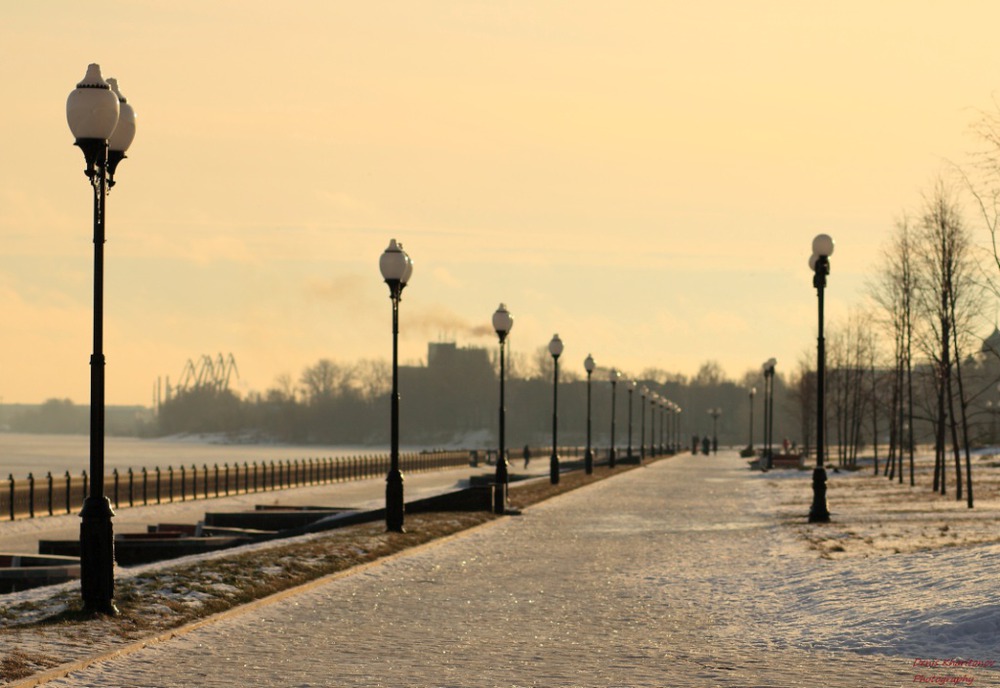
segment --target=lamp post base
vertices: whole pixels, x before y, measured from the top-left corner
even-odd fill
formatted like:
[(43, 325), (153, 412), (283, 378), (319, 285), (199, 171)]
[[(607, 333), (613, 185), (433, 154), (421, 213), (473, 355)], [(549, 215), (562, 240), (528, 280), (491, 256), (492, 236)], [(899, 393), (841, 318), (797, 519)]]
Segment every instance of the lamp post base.
[(118, 614), (118, 610), (114, 604), (114, 542), (112, 518), (114, 513), (109, 500), (105, 497), (88, 497), (85, 501), (80, 515), (82, 519), (80, 532), (81, 554), (81, 576), (82, 596), (85, 612), (113, 616)]
[(404, 524), (404, 497), (403, 474), (397, 470), (390, 470), (386, 479), (386, 530), (393, 532), (405, 533)]
[(500, 482), (496, 482), (494, 485), (494, 494), (493, 513), (500, 515), (506, 514), (507, 488), (506, 483)]
[(585, 469), (585, 473), (589, 475), (593, 473), (593, 453), (589, 450), (587, 450), (584, 460)]
[(813, 478), (813, 500), (808, 519), (812, 523), (830, 521), (830, 514), (828, 510), (826, 494), (826, 472), (824, 468), (818, 467), (814, 469)]
[(560, 477), (560, 471), (559, 458), (554, 451), (550, 458), (550, 483), (554, 485), (559, 483)]
[(508, 484), (508, 469), (507, 460), (503, 453), (499, 454), (497, 462), (497, 469), (495, 475), (494, 498), (494, 513), (501, 515), (506, 513), (507, 494)]

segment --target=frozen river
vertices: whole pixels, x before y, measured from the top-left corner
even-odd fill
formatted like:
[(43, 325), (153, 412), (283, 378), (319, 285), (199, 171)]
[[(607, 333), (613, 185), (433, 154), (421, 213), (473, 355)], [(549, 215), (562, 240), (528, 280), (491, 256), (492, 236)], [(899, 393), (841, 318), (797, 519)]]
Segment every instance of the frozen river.
[[(107, 471), (161, 467), (224, 463), (319, 458), (388, 453), (388, 447), (307, 446), (272, 444), (227, 444), (215, 436), (193, 436), (180, 438), (145, 439), (124, 437), (108, 437), (105, 444), (106, 466)], [(39, 477), (50, 471), (56, 476), (68, 471), (75, 475), (89, 468), (89, 437), (85, 435), (39, 435), (12, 433), (0, 433), (0, 477), (10, 473), (16, 478), (24, 478), (30, 471)]]

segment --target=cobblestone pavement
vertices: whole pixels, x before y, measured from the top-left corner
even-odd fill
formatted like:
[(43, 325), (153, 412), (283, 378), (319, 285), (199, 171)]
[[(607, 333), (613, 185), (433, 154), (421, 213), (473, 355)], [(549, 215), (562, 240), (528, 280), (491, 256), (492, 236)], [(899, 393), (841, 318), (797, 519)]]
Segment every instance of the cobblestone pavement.
[(132, 654), (103, 662), (46, 685), (151, 687), (232, 686), (660, 686), (704, 688), (714, 686), (910, 686), (915, 682), (912, 657), (864, 654), (827, 648), (807, 631), (786, 639), (781, 633), (796, 617), (795, 600), (767, 594), (768, 584), (787, 566), (813, 566), (812, 559), (788, 557), (789, 537), (770, 517), (766, 483), (748, 479), (744, 463), (732, 455), (716, 457), (677, 456), (568, 494), (460, 536), (325, 583), (271, 605), (233, 615)]

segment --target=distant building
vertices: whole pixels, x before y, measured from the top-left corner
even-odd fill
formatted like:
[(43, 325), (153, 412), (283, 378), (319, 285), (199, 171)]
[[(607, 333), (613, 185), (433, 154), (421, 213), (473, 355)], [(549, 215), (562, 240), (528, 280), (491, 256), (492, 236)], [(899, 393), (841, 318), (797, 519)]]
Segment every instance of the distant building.
[(496, 376), (487, 349), (471, 347), (460, 348), (454, 343), (428, 343), (427, 366), (399, 366), (399, 378), (401, 401), (401, 433), (415, 442), (448, 441), (463, 433), (492, 427)]

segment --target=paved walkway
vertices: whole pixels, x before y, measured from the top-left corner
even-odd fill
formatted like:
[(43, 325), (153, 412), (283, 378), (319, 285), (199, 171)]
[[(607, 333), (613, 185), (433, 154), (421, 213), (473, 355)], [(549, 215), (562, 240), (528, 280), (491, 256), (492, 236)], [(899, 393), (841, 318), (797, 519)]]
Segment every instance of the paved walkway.
[(218, 686), (660, 686), (704, 688), (714, 686), (914, 686), (913, 657), (832, 651), (807, 632), (788, 639), (779, 630), (797, 622), (795, 600), (760, 594), (780, 571), (789, 546), (788, 536), (768, 516), (767, 482), (750, 479), (742, 461), (732, 455), (716, 457), (679, 456), (597, 483), (457, 537), (332, 580), (271, 605), (236, 614), (135, 653), (99, 664), (48, 685), (165, 687)]

